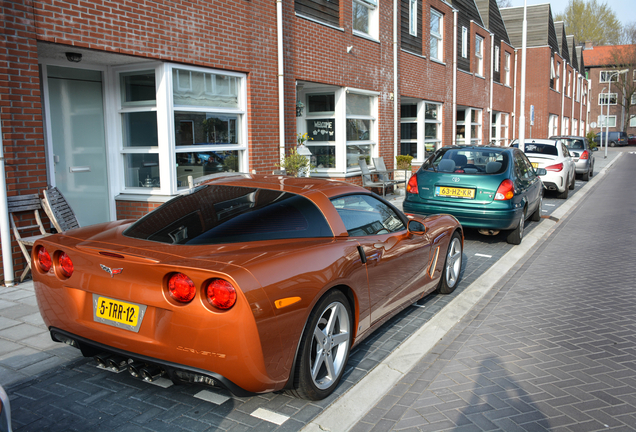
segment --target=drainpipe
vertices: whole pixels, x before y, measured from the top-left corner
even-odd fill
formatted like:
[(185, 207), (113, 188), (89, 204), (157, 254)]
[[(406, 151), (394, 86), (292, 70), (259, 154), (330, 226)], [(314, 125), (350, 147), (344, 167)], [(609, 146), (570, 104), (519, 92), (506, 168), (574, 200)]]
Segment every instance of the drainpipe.
[(570, 127), (570, 134), (573, 135), (579, 135), (578, 131), (579, 125), (580, 116), (577, 120), (577, 133), (575, 134), (573, 132), (574, 114), (575, 116), (574, 108), (575, 102), (577, 89), (578, 79), (577, 74), (575, 69), (573, 67), (572, 79), (574, 80), (571, 84), (572, 93), (571, 96), (571, 120), (572, 124)]
[(518, 148), (523, 152), (525, 149), (525, 123), (526, 85), (526, 69), (527, 35), (527, 0), (524, 0), (524, 9), (522, 31), (522, 48), (521, 71), (521, 84), (520, 107), (519, 130), (519, 141)]
[(489, 126), (490, 124), (489, 133), (489, 145), (493, 139), (492, 134), (493, 100), (494, 75), (494, 67), (496, 59), (494, 57), (494, 39), (495, 35), (492, 33), (490, 33), (491, 49), (491, 58), (490, 81), (490, 87), (489, 110), (490, 117)]
[(7, 197), (6, 181), (5, 162), (3, 150), (3, 138), (1, 122), (0, 123), (0, 233), (2, 250), (3, 264), (4, 282), (6, 287), (11, 287), (15, 285), (13, 279), (14, 273), (9, 223)]
[(399, 93), (398, 82), (398, 44), (397, 37), (398, 21), (397, 17), (398, 11), (398, 0), (394, 0), (393, 23), (393, 52), (394, 60), (393, 58), (394, 78), (394, 95), (393, 99), (394, 103), (394, 147), (393, 162), (395, 163), (398, 152), (398, 111), (398, 97)]
[(277, 6), (277, 32), (278, 54), (278, 76), (279, 98), (279, 124), (280, 158), (281, 162), (285, 159), (285, 121), (284, 98), (284, 74), (283, 51), (283, 23), (282, 0), (277, 0), (276, 4)]
[(564, 58), (563, 61), (563, 76), (562, 95), (561, 112), (560, 131), (560, 135), (564, 135), (565, 131), (563, 130), (564, 120), (564, 114), (565, 94), (567, 86), (567, 63)]
[(452, 114), (452, 129), (451, 133), (452, 141), (451, 139), (452, 145), (456, 145), (456, 134), (457, 126), (456, 128), (457, 114), (457, 51), (458, 29), (458, 10), (454, 8), (453, 12), (454, 18), (454, 32), (453, 55), (453, 65), (452, 106), (453, 111)]
[(515, 55), (514, 60), (514, 68), (513, 91), (513, 111), (512, 132), (511, 136), (513, 140), (516, 135), (517, 124), (516, 122), (517, 118), (516, 113), (517, 115), (517, 74), (518, 60), (519, 62), (518, 55), (518, 51), (516, 48), (514, 51)]

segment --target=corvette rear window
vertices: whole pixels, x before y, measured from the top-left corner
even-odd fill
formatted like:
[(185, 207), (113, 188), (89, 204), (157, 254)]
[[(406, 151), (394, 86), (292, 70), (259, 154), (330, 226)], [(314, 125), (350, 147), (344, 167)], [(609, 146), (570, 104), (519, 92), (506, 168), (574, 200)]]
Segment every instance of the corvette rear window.
[(299, 238), (332, 237), (333, 233), (322, 213), (310, 200), (295, 194), (272, 190), (221, 185), (203, 185), (192, 192), (176, 197), (145, 216), (124, 231), (124, 235), (134, 238), (172, 244), (198, 245)]

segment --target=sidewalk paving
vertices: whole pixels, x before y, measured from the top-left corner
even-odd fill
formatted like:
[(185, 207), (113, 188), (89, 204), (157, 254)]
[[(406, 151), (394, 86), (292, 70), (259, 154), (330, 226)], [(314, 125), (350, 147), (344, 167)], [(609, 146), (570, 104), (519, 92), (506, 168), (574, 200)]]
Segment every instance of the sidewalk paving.
[[(0, 287), (0, 384), (6, 387), (55, 369), (58, 366), (82, 357), (78, 350), (61, 344), (52, 342), (44, 324), (40, 317), (35, 299), (32, 281), (28, 281), (11, 288)], [(611, 151), (608, 159), (603, 159), (601, 152), (595, 153), (597, 173), (620, 153)], [(454, 324), (461, 318), (445, 307), (440, 314)], [(348, 412), (349, 420), (353, 426), (368, 410), (373, 408), (374, 403), (368, 406), (357, 418)], [(386, 197), (400, 209), (403, 196), (392, 195)], [(344, 406), (344, 397), (335, 402), (326, 412), (335, 408)], [(566, 202), (576, 203), (585, 195), (577, 193)], [(418, 360), (423, 354), (420, 346), (416, 352), (409, 353)], [(366, 387), (356, 385), (350, 392)], [(377, 394), (378, 399), (386, 393)], [(381, 366), (375, 369), (381, 371)], [(343, 430), (337, 428), (331, 430)], [(397, 354), (402, 356), (403, 352)]]

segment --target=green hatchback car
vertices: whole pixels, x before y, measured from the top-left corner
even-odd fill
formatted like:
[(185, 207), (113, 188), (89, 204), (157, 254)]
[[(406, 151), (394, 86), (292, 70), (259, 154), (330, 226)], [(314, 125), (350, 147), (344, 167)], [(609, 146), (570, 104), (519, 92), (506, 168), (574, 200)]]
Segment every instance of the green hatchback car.
[(492, 235), (504, 230), (510, 231), (507, 237), (508, 244), (521, 244), (525, 222), (528, 217), (533, 221), (540, 221), (544, 186), (538, 175), (545, 175), (545, 169), (534, 169), (524, 153), (514, 147), (480, 146), (454, 146), (441, 148), (428, 158), (422, 166), (409, 180), (403, 208), (406, 213), (425, 215), (443, 213), (450, 214), (457, 218), (463, 226), (478, 229), (481, 233)]

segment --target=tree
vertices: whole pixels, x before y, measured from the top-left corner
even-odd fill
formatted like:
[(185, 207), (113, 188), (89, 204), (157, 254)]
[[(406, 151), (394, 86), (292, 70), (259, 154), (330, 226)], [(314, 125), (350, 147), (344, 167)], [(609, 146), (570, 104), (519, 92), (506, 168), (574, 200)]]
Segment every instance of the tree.
[(636, 117), (636, 81), (634, 80), (636, 67), (636, 44), (631, 44), (627, 45), (619, 45), (612, 48), (610, 53), (611, 59), (611, 63), (609, 67), (616, 71), (622, 71), (627, 70), (627, 73), (619, 73), (611, 77), (617, 88), (617, 98), (616, 103), (620, 106), (625, 114), (625, 121), (623, 125), (623, 131), (626, 132), (632, 118)]
[(500, 9), (503, 8), (512, 7), (512, 3), (511, 0), (497, 0), (497, 4)]
[(622, 32), (620, 44), (625, 45), (632, 44), (636, 44), (636, 22), (632, 22), (627, 24), (623, 28), (623, 32)]
[(564, 12), (555, 15), (555, 21), (564, 21), (565, 25), (566, 34), (573, 35), (576, 41), (581, 43), (591, 41), (595, 46), (610, 45), (617, 45), (621, 40), (622, 32), (623, 28), (616, 15), (608, 5), (604, 2), (600, 3), (596, 0), (570, 0)]

